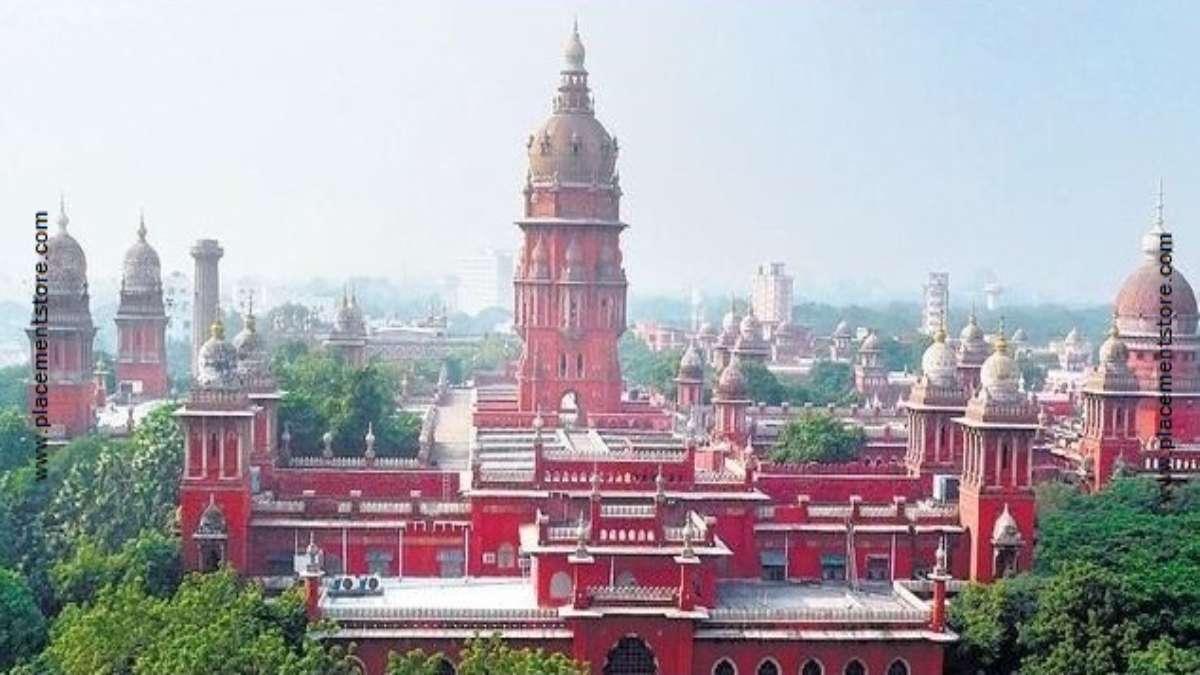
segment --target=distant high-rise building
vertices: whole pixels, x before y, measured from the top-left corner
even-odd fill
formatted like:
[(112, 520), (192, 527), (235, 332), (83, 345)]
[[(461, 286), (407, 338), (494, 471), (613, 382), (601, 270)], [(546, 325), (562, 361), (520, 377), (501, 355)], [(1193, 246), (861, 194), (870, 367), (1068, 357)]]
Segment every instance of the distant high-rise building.
[(193, 339), (192, 364), (193, 376), (197, 373), (198, 356), (201, 348), (209, 338), (210, 328), (218, 316), (219, 306), (219, 261), (223, 254), (223, 250), (215, 239), (200, 239), (191, 247), (191, 254), (195, 261), (192, 332)]
[(458, 281), (455, 304), (457, 310), (469, 314), (476, 314), (487, 308), (512, 306), (513, 255), (509, 252), (488, 249), (477, 255), (466, 257), (459, 261), (457, 273)]
[(990, 283), (984, 286), (985, 302), (989, 312), (999, 311), (1001, 303), (1000, 299), (1004, 289), (999, 283)]
[(752, 295), (751, 300), (753, 314), (769, 333), (778, 325), (790, 321), (791, 317), (794, 279), (786, 273), (784, 263), (780, 262), (772, 262), (760, 265), (752, 280)]
[(933, 336), (942, 327), (946, 319), (949, 307), (949, 274), (944, 272), (930, 272), (926, 283), (923, 287), (923, 308), (920, 329), (922, 333)]

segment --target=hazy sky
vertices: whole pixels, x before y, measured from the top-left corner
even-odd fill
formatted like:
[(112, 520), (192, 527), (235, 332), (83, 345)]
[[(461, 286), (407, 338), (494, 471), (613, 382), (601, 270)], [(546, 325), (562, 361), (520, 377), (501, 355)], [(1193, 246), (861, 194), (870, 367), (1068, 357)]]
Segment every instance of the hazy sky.
[(946, 269), (959, 289), (990, 269), (1003, 282), (1048, 299), (1108, 300), (1136, 259), (1136, 243), (1149, 221), (1154, 183), (1165, 177), (1167, 219), (1177, 234), (1183, 268), (1200, 281), (1200, 7), (1190, 2), (939, 2), (669, 3), (123, 2), (84, 3), (8, 0), (0, 5), (0, 275), (26, 275), (32, 214), (66, 192), (74, 233), (87, 249), (92, 276), (115, 276), (142, 207), (166, 269), (191, 269), (186, 246), (199, 236), (217, 237), (226, 248), (223, 274), (298, 278), (372, 273), (402, 279), (449, 273), (457, 256), (481, 246), (516, 247), (526, 134), (548, 114), (571, 18), (578, 15), (600, 119), (620, 138), (626, 264), (636, 292), (745, 286), (756, 263), (782, 259), (796, 272), (800, 296), (880, 285), (914, 297), (928, 269)]

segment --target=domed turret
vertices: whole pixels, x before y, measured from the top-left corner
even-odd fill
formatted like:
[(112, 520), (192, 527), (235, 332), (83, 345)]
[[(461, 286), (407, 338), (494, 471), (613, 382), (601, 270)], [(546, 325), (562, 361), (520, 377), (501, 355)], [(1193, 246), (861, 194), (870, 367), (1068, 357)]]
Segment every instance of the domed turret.
[(158, 293), (162, 291), (160, 259), (156, 251), (146, 240), (147, 230), (143, 213), (140, 218), (137, 232), (138, 240), (127, 251), (124, 258), (122, 272), (122, 290), (127, 293), (145, 293), (149, 294)]
[(863, 341), (859, 348), (859, 352), (878, 352), (882, 350), (882, 341), (877, 332), (872, 330)]
[(843, 319), (838, 322), (833, 332), (833, 337), (842, 338), (847, 338), (851, 337), (851, 330), (847, 321)]
[(615, 177), (615, 165), (618, 151), (616, 142), (595, 117), (584, 63), (585, 51), (576, 25), (568, 39), (564, 51), (565, 64), (552, 115), (530, 135), (527, 142), (532, 182), (583, 183), (613, 184)]
[(677, 379), (683, 381), (703, 381), (703, 363), (695, 347), (695, 343), (691, 342), (681, 358), (679, 366)]
[(355, 295), (344, 291), (335, 319), (335, 332), (344, 335), (364, 335), (366, 331), (364, 317)]
[(237, 349), (225, 339), (225, 330), (218, 311), (217, 318), (211, 326), (209, 339), (202, 345), (198, 357), (197, 383), (203, 388), (216, 389), (236, 389), (239, 385), (237, 372), (238, 360)]
[(721, 398), (727, 400), (741, 400), (746, 398), (747, 392), (747, 382), (738, 357), (734, 356), (722, 372), (719, 378), (717, 390)]
[(988, 358), (989, 348), (983, 332), (979, 326), (973, 309), (967, 323), (959, 334), (958, 356), (960, 365), (978, 365)]
[(58, 231), (47, 240), (47, 248), (52, 262), (47, 273), (48, 279), (48, 289), (50, 294), (64, 296), (80, 296), (87, 293), (87, 262), (83, 249), (77, 241), (68, 231), (70, 220), (65, 210), (65, 202), (60, 204), (60, 213), (57, 219)]
[(993, 353), (983, 362), (980, 373), (980, 380), (982, 387), (982, 392), (991, 398), (1001, 401), (1010, 401), (1020, 399), (1021, 395), (1019, 384), (1020, 378), (1020, 372), (1016, 362), (1008, 354), (1008, 342), (1002, 333), (997, 335), (993, 343), (994, 347)]
[(957, 358), (946, 342), (946, 332), (944, 326), (936, 331), (933, 341), (925, 351), (922, 357), (922, 372), (929, 382), (936, 386), (948, 387), (956, 385)]
[[(1146, 335), (1157, 336), (1159, 332), (1158, 324), (1162, 301), (1161, 288), (1167, 280), (1160, 272), (1160, 258), (1165, 251), (1174, 252), (1174, 239), (1164, 224), (1162, 188), (1160, 184), (1154, 224), (1141, 240), (1142, 262), (1126, 279), (1118, 292), (1115, 303), (1119, 329), (1123, 335)], [(1172, 308), (1174, 313), (1174, 331), (1176, 335), (1194, 336), (1197, 332), (1198, 312), (1195, 292), (1183, 273), (1176, 267), (1172, 267), (1170, 279)]]
[(1123, 366), (1127, 365), (1129, 351), (1127, 346), (1120, 336), (1118, 327), (1114, 318), (1107, 337), (1099, 349), (1099, 355), (1101, 364), (1112, 366)]

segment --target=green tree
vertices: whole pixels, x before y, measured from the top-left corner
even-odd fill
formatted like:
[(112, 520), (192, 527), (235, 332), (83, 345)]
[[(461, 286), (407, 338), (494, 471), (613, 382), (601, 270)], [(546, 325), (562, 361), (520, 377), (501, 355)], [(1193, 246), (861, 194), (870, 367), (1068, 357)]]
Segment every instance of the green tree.
[(1132, 654), (1129, 659), (1128, 675), (1194, 675), (1200, 672), (1200, 648), (1194, 647), (1188, 648), (1180, 647), (1166, 638), (1158, 638), (1150, 643), (1147, 647)]
[(74, 549), (70, 557), (56, 562), (50, 574), (59, 605), (74, 603), (83, 604), (90, 602), (102, 588), (118, 583), (137, 584), (143, 592), (160, 597), (168, 597), (179, 584), (181, 571), (178, 543), (161, 532), (145, 531), (135, 539), (127, 541), (118, 553), (107, 553), (102, 546), (87, 537), (74, 541)]
[(853, 370), (850, 364), (825, 360), (815, 362), (808, 376), (806, 387), (810, 394), (810, 399), (814, 404), (823, 405), (831, 403), (842, 404), (855, 401), (858, 397), (855, 391)]
[(22, 408), (0, 408), (0, 473), (26, 464), (34, 457), (37, 447), (36, 432), (30, 428), (27, 415)]
[(104, 673), (203, 675), (237, 675), (245, 673), (315, 674), (330, 675), (350, 672), (344, 653), (324, 650), (305, 628), (304, 602), (297, 592), (288, 592), (272, 603), (265, 600), (258, 586), (241, 582), (231, 570), (188, 577), (170, 599), (147, 595), (136, 582), (104, 587), (91, 605), (69, 605), (54, 624), (47, 653), (48, 662), (66, 675)]
[(773, 406), (779, 405), (786, 400), (791, 402), (793, 392), (779, 381), (773, 373), (763, 364), (754, 362), (744, 362), (741, 366), (746, 382), (747, 396), (755, 403), (763, 402)]
[(1029, 576), (1002, 579), (986, 585), (973, 584), (956, 597), (950, 605), (949, 625), (962, 638), (948, 653), (948, 671), (958, 673), (972, 673), (983, 672), (1003, 675), (1017, 672), (1023, 653), (1018, 643), (1018, 627), (1028, 621), (1036, 609), (1038, 580)]
[(27, 396), (26, 383), (30, 375), (30, 364), (25, 364), (0, 367), (0, 409), (13, 408), (23, 412), (27, 406)]
[(276, 354), (274, 363), (281, 387), (287, 392), (280, 406), (280, 421), (286, 424), (292, 439), (291, 446), (295, 454), (310, 455), (319, 453), (323, 446), (321, 439), (326, 431), (333, 431), (335, 454), (350, 456), (361, 455), (369, 424), (376, 438), (376, 452), (381, 456), (414, 456), (421, 422), (416, 416), (397, 409), (395, 401), (400, 390), (398, 373), (380, 364), (372, 363), (360, 368), (351, 367), (335, 357), (320, 352), (314, 353), (288, 347), (288, 351)]
[(855, 425), (847, 424), (832, 416), (822, 413), (805, 413), (787, 424), (780, 436), (779, 444), (769, 453), (771, 460), (778, 463), (801, 464), (813, 462), (822, 463), (838, 463), (851, 461), (857, 458), (866, 439), (863, 429)]
[(415, 649), (402, 654), (389, 652), (386, 675), (440, 675), (442, 668), (442, 662), (446, 660), (442, 653), (428, 653), (420, 649)]
[(1025, 624), (1022, 639), (1027, 651), (1021, 670), (1024, 675), (1084, 675), (1125, 672), (1129, 653), (1138, 649), (1143, 635), (1136, 619), (1137, 605), (1127, 580), (1091, 562), (1077, 561), (1063, 566), (1047, 584), (1038, 601), (1038, 606), (1031, 620)]
[(623, 377), (628, 385), (654, 390), (668, 397), (675, 396), (675, 385), (674, 381), (682, 354), (680, 350), (666, 350), (658, 352), (651, 351), (643, 341), (631, 333), (626, 333), (619, 341), (618, 345)]
[(24, 659), (30, 658), (37, 654), (45, 641), (46, 633), (45, 619), (39, 609), (34, 596), (22, 576), (12, 570), (0, 568), (0, 671), (4, 671)]

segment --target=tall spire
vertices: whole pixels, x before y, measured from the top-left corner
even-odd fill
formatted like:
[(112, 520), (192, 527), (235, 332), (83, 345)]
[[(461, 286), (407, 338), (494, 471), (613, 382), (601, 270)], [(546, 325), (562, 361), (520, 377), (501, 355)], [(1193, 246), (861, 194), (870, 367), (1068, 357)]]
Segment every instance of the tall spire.
[(563, 54), (565, 63), (561, 75), (561, 81), (554, 104), (554, 113), (574, 113), (593, 114), (593, 107), (588, 82), (587, 72), (584, 66), (585, 52), (578, 30), (577, 20), (564, 46)]
[(69, 223), (69, 218), (66, 211), (65, 200), (65, 194), (60, 191), (60, 212), (57, 221), (61, 231), (65, 232)]
[(139, 226), (137, 232), (139, 240), (144, 243), (146, 240), (147, 230), (145, 220), (144, 208), (139, 209)]
[(578, 21), (577, 17), (573, 22), (572, 32), (565, 43), (564, 50), (564, 58), (567, 71), (585, 72), (584, 63), (586, 52), (581, 40), (578, 28)]
[(1164, 219), (1163, 215), (1164, 207), (1164, 183), (1162, 178), (1160, 176), (1158, 187), (1155, 211), (1155, 225), (1158, 230), (1162, 231), (1164, 229)]

